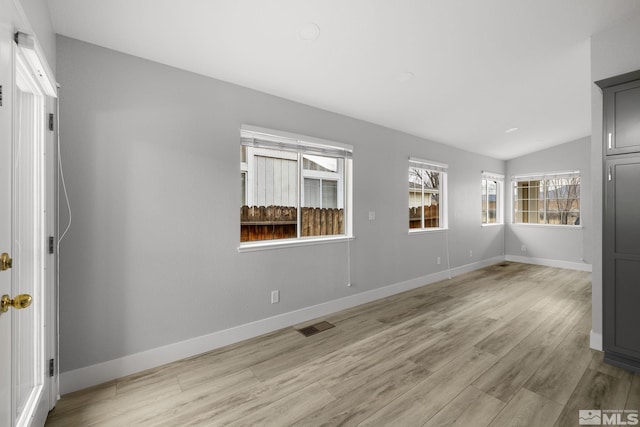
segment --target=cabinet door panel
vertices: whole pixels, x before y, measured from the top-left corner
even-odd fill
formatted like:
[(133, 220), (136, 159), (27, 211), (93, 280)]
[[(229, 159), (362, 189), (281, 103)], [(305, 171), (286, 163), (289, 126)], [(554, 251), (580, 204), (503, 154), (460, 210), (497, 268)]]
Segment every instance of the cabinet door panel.
[(627, 363), (632, 363), (640, 368), (640, 154), (626, 154), (607, 158), (605, 165), (605, 180), (604, 193), (605, 197), (604, 226), (603, 304), (604, 328), (604, 345), (606, 353), (627, 358)]
[(621, 154), (635, 152), (640, 152), (640, 80), (636, 80), (628, 83), (615, 86), (605, 89), (604, 95), (605, 125), (605, 142), (608, 155), (615, 154)]
[(631, 356), (640, 357), (640, 260), (631, 260), (617, 259), (615, 265), (615, 332), (614, 345), (619, 349), (623, 350), (626, 354)]
[(613, 166), (614, 179), (613, 183), (614, 187), (614, 203), (615, 251), (617, 255), (636, 255), (640, 256), (640, 160), (636, 160), (636, 163), (618, 164)]
[(640, 145), (640, 87), (640, 86), (621, 91), (615, 93), (615, 144), (616, 148), (626, 148)]

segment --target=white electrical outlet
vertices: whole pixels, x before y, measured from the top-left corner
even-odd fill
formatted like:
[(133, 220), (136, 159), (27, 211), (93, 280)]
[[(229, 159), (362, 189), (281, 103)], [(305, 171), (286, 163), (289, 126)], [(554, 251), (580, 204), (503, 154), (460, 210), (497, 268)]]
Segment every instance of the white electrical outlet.
[(526, 252), (527, 250), (527, 249), (526, 245), (521, 245), (521, 250), (522, 252)]
[(271, 293), (271, 304), (279, 303), (280, 298), (279, 294), (279, 290), (273, 290)]
[(471, 249), (469, 252), (469, 257), (473, 257), (473, 252)]
[(437, 257), (436, 261), (439, 266), (441, 263), (441, 257)]
[(368, 216), (369, 220), (372, 221), (376, 219), (376, 215), (375, 211), (369, 211)]

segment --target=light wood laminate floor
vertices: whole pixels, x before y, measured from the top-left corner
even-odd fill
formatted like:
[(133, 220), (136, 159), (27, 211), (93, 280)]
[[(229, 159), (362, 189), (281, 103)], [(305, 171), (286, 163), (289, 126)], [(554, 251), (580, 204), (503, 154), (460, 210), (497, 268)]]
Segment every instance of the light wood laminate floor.
[(589, 273), (514, 263), (503, 263), (321, 318), (336, 326), (309, 338), (290, 328), (64, 396), (49, 416), (46, 426), (156, 426), (221, 425), (326, 426), (349, 425), (376, 426), (578, 426), (578, 409), (640, 409), (640, 376), (603, 363), (602, 353), (589, 349), (591, 290)]

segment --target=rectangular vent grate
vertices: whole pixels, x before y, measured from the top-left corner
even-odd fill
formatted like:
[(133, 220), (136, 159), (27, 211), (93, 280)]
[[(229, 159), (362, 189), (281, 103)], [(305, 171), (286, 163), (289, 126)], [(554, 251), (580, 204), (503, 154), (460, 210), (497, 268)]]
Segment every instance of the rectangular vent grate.
[(311, 336), (329, 329), (330, 329), (336, 326), (326, 321), (323, 321), (316, 324), (296, 330), (307, 337)]
[(501, 267), (506, 267), (510, 265), (509, 263), (502, 263), (497, 266)]

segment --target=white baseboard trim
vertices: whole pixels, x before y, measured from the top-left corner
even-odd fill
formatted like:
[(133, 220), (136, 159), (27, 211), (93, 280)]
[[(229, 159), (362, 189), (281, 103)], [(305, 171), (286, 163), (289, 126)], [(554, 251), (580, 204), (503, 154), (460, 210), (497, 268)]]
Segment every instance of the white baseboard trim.
[[(219, 348), (228, 345), (330, 314), (449, 278), (449, 270), (444, 270), (439, 272), (401, 282), (286, 313), (205, 335), (89, 366), (60, 373), (60, 393), (65, 394), (125, 376)], [(491, 258), (451, 269), (451, 277), (469, 272), (504, 261), (504, 255)]]
[(603, 339), (602, 334), (595, 332), (591, 329), (590, 336), (590, 348), (595, 349), (593, 350), (603, 351)]
[(549, 259), (541, 258), (527, 257), (511, 255), (506, 255), (504, 260), (515, 262), (545, 266), (576, 270), (588, 272), (592, 272), (592, 265), (587, 263), (566, 261)]

